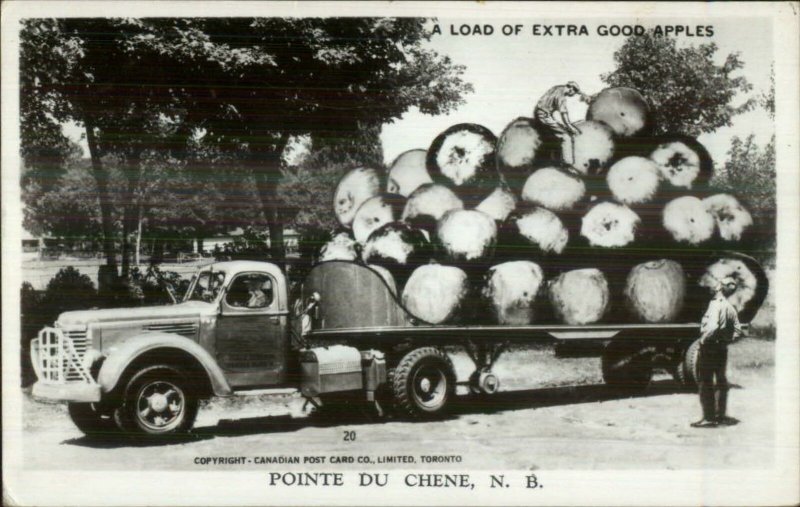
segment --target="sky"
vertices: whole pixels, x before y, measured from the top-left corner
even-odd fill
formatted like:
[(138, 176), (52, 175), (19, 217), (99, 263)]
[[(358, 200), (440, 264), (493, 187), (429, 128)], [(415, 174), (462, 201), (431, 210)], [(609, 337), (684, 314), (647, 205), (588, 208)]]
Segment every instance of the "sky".
[[(613, 54), (626, 38), (596, 35), (597, 26), (604, 25), (638, 24), (635, 19), (591, 20), (563, 19), (546, 24), (586, 24), (590, 35), (585, 37), (532, 36), (532, 21), (491, 19), (494, 35), (450, 35), (450, 25), (455, 25), (457, 33), (464, 20), (438, 19), (442, 34), (433, 36), (428, 46), (451, 57), (454, 62), (466, 66), (465, 80), (473, 84), (475, 91), (465, 97), (465, 103), (447, 116), (430, 117), (411, 110), (397, 121), (384, 127), (382, 133), (385, 163), (389, 164), (397, 155), (409, 149), (427, 148), (436, 135), (451, 125), (466, 122), (482, 124), (499, 135), (507, 124), (518, 116), (531, 116), (533, 108), (539, 97), (552, 86), (572, 80), (577, 81), (585, 92), (592, 94), (605, 88), (599, 76), (614, 69)], [(678, 37), (678, 45), (714, 42), (719, 48), (716, 56), (720, 64), (730, 52), (739, 52), (745, 65), (736, 75), (744, 75), (754, 87), (753, 93), (769, 89), (770, 64), (773, 60), (769, 20), (748, 18), (718, 18), (713, 21), (714, 37)], [(734, 125), (703, 136), (699, 140), (706, 146), (717, 163), (724, 163), (732, 135), (743, 137), (754, 133), (758, 142), (765, 145), (774, 131), (774, 123), (762, 108), (734, 117)], [(573, 121), (584, 118), (586, 105), (574, 99), (570, 104), (570, 116)], [(503, 36), (501, 30), (504, 24), (522, 24), (525, 30), (519, 35)], [(657, 24), (686, 24), (687, 17), (679, 21), (667, 19), (654, 21), (650, 18), (645, 26)], [(475, 19), (465, 22), (474, 26)], [(737, 97), (737, 105), (745, 97)], [(707, 24), (701, 19), (698, 24)]]
[[(535, 20), (493, 19), (480, 25), (490, 24), (495, 32), (491, 35), (452, 35), (450, 29), (452, 24), (458, 32), (463, 23), (474, 27), (476, 20), (437, 19), (442, 35), (434, 34), (426, 45), (466, 67), (464, 79), (474, 85), (474, 92), (464, 96), (465, 103), (447, 115), (433, 117), (411, 110), (394, 122), (384, 126), (381, 136), (385, 162), (388, 166), (400, 153), (410, 149), (427, 148), (436, 136), (451, 125), (467, 122), (481, 124), (499, 135), (507, 124), (519, 116), (531, 116), (533, 107), (540, 96), (552, 86), (572, 80), (577, 81), (585, 92), (593, 94), (605, 87), (599, 76), (614, 69), (613, 55), (626, 38), (622, 36), (601, 36), (597, 34), (598, 27), (616, 25), (684, 25), (692, 18), (672, 19), (650, 19), (645, 23), (632, 19), (617, 18), (610, 19), (594, 18), (551, 20), (538, 23), (551, 25), (586, 24), (590, 36), (536, 36), (532, 35)], [(739, 52), (745, 67), (734, 75), (744, 75), (754, 87), (753, 95), (769, 89), (770, 66), (773, 61), (771, 23), (768, 18), (742, 18), (730, 17), (713, 19), (714, 37), (677, 37), (679, 45), (713, 42), (719, 47), (716, 57), (719, 65), (729, 53)], [(774, 122), (762, 108), (734, 117), (733, 125), (699, 137), (718, 165), (724, 163), (732, 136), (745, 137), (754, 133), (759, 144), (766, 144), (774, 131)], [(65, 127), (65, 132), (82, 146), (87, 157), (89, 151), (82, 136), (83, 129), (73, 124)], [(572, 121), (585, 118), (586, 105), (573, 98), (569, 104)], [(522, 25), (521, 33), (506, 36), (501, 33), (503, 25)], [(737, 97), (735, 103), (741, 103), (747, 97)], [(709, 24), (700, 17), (697, 24)]]

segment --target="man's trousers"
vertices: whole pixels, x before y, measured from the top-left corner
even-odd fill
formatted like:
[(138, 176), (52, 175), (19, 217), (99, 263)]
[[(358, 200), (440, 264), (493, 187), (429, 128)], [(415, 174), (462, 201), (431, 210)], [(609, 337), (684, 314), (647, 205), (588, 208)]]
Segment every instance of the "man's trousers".
[(700, 347), (697, 365), (699, 394), (703, 413), (703, 419), (713, 421), (726, 416), (728, 385), (726, 374), (728, 352), (727, 344), (715, 343), (706, 343)]
[(559, 139), (561, 139), (562, 159), (566, 165), (573, 165), (574, 161), (573, 152), (573, 146), (572, 135), (561, 125), (555, 121), (551, 115), (540, 109), (536, 109), (535, 114), (537, 120), (542, 124), (550, 128)]

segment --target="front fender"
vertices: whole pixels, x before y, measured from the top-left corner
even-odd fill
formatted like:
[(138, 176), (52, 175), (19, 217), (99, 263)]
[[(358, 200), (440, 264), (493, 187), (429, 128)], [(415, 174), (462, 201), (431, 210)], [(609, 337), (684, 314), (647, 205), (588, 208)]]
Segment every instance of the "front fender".
[(125, 371), (131, 363), (143, 354), (156, 349), (176, 349), (187, 353), (200, 363), (208, 376), (214, 394), (218, 396), (227, 396), (232, 394), (232, 390), (219, 366), (211, 355), (197, 343), (183, 336), (165, 333), (146, 333), (127, 340), (117, 347), (112, 348), (111, 352), (103, 363), (98, 376), (98, 381), (104, 393), (108, 393), (114, 389)]

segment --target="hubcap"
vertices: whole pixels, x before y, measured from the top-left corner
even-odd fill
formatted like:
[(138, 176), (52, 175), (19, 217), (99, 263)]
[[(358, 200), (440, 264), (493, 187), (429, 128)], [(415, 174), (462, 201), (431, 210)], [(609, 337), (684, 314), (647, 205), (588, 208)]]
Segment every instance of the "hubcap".
[(418, 368), (412, 379), (412, 394), (417, 405), (425, 410), (434, 411), (440, 408), (445, 401), (447, 390), (447, 378), (442, 370), (432, 366)]
[(185, 401), (184, 393), (177, 385), (166, 381), (154, 381), (146, 384), (140, 389), (137, 401), (137, 416), (140, 423), (150, 430), (161, 432), (168, 431), (179, 425), (182, 417)]
[(151, 396), (148, 400), (149, 405), (151, 409), (157, 412), (161, 413), (166, 409), (168, 404), (167, 397), (163, 394), (156, 393)]

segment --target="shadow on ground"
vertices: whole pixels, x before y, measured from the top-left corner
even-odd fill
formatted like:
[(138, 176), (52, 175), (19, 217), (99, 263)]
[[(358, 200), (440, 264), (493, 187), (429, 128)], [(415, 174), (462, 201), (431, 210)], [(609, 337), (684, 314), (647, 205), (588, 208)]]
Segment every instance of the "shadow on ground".
[[(367, 404), (341, 405), (325, 410), (316, 411), (305, 417), (294, 417), (290, 415), (220, 419), (216, 425), (195, 428), (191, 433), (152, 440), (140, 436), (127, 438), (114, 434), (87, 436), (66, 440), (62, 444), (96, 448), (143, 447), (185, 444), (220, 437), (231, 437), (257, 434), (288, 433), (311, 427), (333, 427), (342, 425), (381, 424), (401, 421), (405, 423), (421, 423), (426, 421), (409, 421), (391, 416), (378, 417), (373, 407)], [(569, 386), (504, 392), (489, 396), (485, 395), (459, 396), (452, 405), (450, 415), (439, 420), (453, 420), (465, 415), (498, 413), (504, 411), (607, 401), (631, 398), (649, 397), (693, 392), (671, 380), (660, 380), (652, 383), (645, 389), (630, 389), (602, 384)], [(741, 386), (731, 385), (735, 389)]]

